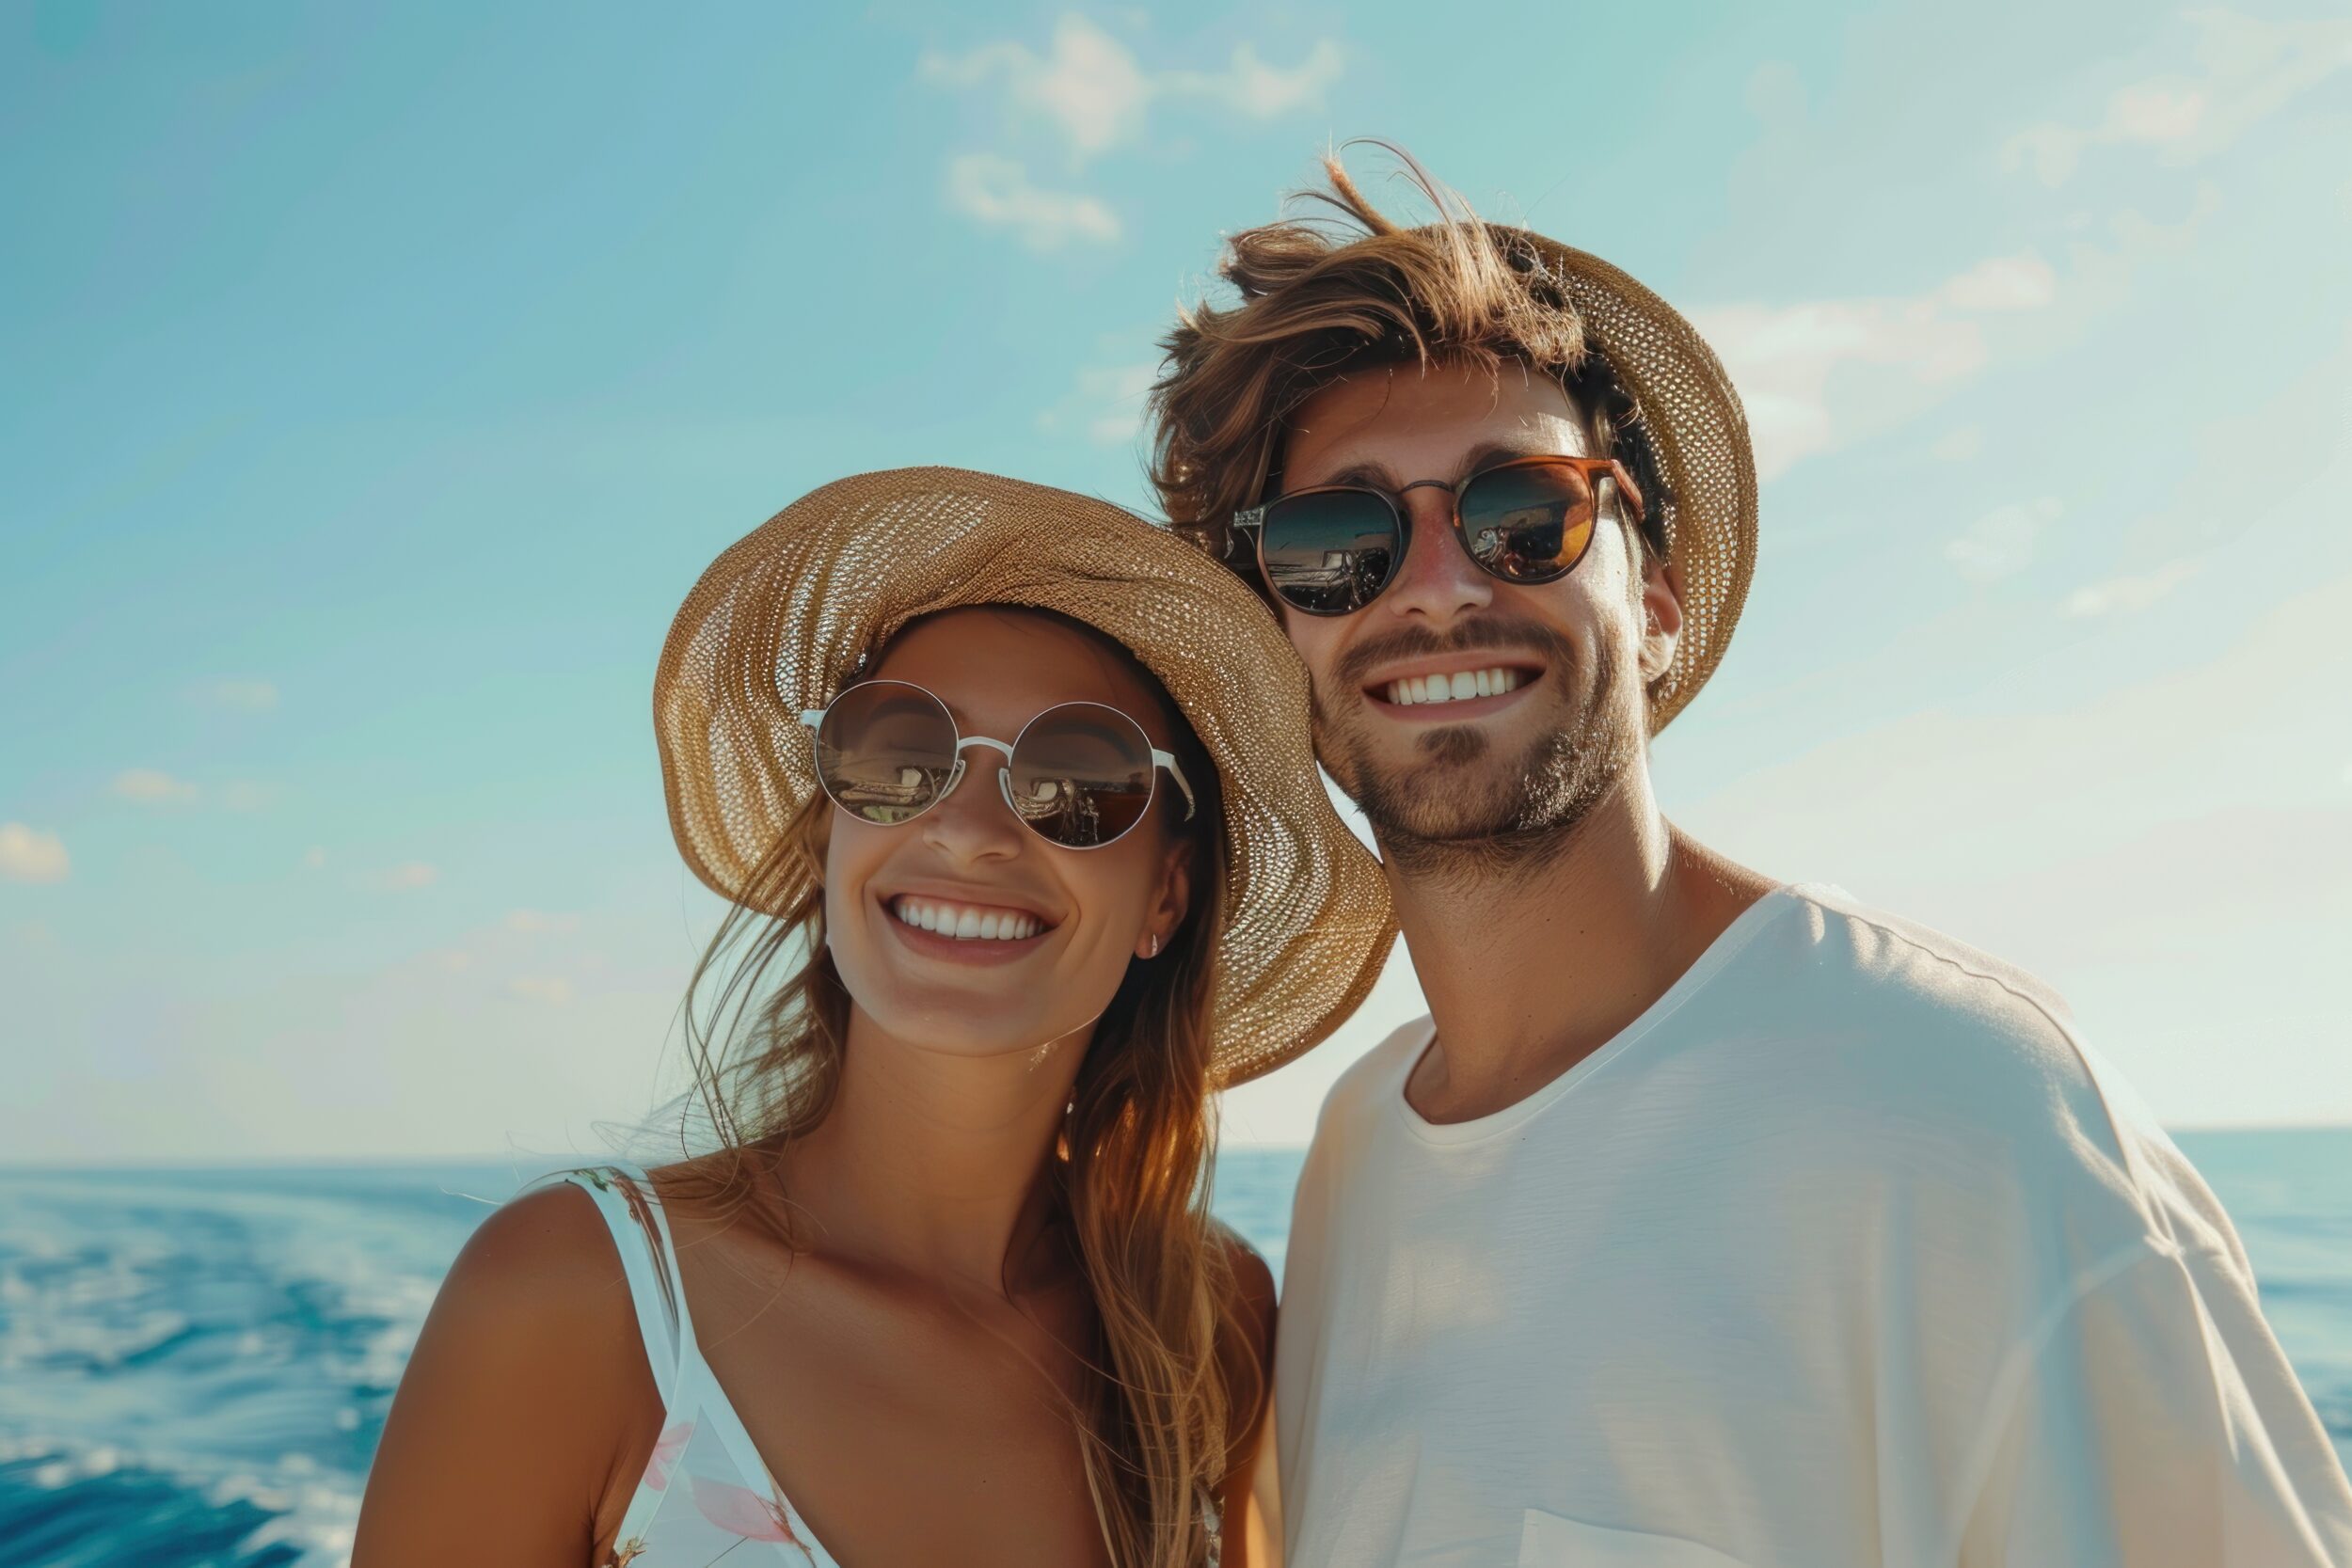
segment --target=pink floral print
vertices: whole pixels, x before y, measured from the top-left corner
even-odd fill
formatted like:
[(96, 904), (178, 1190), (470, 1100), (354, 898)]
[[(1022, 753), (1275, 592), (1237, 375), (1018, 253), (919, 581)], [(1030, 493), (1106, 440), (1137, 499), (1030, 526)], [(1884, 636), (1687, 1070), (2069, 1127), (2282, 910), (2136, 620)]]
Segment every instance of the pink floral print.
[(655, 1491), (666, 1490), (670, 1472), (684, 1450), (694, 1430), (693, 1422), (679, 1422), (669, 1427), (660, 1433), (649, 1458), (642, 1481), (644, 1486)]
[(707, 1519), (715, 1526), (748, 1540), (790, 1544), (813, 1563), (813, 1555), (792, 1527), (789, 1509), (772, 1492), (763, 1495), (739, 1486), (694, 1474), (691, 1479), (694, 1502)]

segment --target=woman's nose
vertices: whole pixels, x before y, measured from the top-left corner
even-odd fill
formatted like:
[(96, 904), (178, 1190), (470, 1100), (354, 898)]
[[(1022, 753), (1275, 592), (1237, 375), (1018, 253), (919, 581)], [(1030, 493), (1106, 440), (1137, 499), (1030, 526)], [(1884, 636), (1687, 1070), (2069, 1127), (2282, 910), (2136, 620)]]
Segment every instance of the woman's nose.
[(1018, 852), (1025, 830), (1006, 802), (1002, 784), (1003, 762), (993, 751), (977, 751), (966, 756), (960, 775), (946, 796), (917, 819), (926, 842), (957, 861), (967, 863), (1007, 858)]

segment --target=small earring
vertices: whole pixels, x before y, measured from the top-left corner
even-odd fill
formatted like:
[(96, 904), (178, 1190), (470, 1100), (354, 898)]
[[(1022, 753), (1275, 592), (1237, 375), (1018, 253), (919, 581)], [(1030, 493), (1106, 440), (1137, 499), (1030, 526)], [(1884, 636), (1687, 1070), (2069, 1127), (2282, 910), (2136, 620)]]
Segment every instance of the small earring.
[(1161, 946), (1161, 938), (1155, 933), (1151, 935), (1149, 950), (1146, 955), (1147, 958), (1156, 958)]

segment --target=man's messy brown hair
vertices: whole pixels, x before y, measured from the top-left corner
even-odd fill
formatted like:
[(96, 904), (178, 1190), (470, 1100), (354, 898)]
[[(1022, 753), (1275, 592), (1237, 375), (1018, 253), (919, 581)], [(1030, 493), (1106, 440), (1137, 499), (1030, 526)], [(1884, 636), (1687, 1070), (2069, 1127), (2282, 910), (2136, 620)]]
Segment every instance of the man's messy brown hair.
[(1241, 296), (1234, 305), (1186, 309), (1162, 344), (1168, 359), (1149, 400), (1154, 432), (1149, 469), (1169, 523), (1266, 591), (1230, 529), (1232, 515), (1279, 492), (1281, 451), (1295, 412), (1315, 393), (1349, 372), (1378, 365), (1467, 364), (1494, 370), (1513, 361), (1558, 380), (1600, 443), (1595, 452), (1623, 461), (1648, 502), (1641, 546), (1662, 560), (1672, 499), (1640, 410), (1603, 355), (1594, 350), (1563, 285), (1524, 233), (1483, 222), (1401, 150), (1378, 143), (1438, 216), (1423, 227), (1401, 228), (1365, 198), (1336, 155), (1323, 160), (1327, 185), (1295, 197), (1319, 211), (1242, 231), (1231, 238), (1216, 271)]

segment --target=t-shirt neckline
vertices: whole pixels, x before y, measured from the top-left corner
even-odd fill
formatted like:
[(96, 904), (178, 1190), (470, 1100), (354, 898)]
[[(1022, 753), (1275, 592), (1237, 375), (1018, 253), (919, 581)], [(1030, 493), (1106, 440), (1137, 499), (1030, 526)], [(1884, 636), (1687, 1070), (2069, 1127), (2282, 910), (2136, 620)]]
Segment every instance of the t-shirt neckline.
[(1403, 1054), (1403, 1064), (1386, 1088), (1386, 1097), (1406, 1131), (1420, 1141), (1436, 1145), (1459, 1145), (1481, 1141), (1517, 1129), (1576, 1089), (1618, 1058), (1693, 996), (1753, 939), (1784, 915), (1819, 895), (1842, 898), (1838, 889), (1810, 884), (1787, 884), (1768, 892), (1745, 909), (1653, 1003), (1600, 1048), (1516, 1102), (1488, 1115), (1461, 1122), (1433, 1123), (1409, 1105), (1405, 1087), (1437, 1037), (1434, 1019), (1424, 1020), (1416, 1044)]

